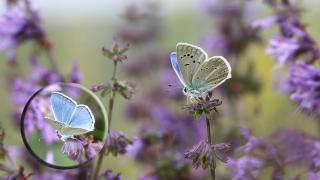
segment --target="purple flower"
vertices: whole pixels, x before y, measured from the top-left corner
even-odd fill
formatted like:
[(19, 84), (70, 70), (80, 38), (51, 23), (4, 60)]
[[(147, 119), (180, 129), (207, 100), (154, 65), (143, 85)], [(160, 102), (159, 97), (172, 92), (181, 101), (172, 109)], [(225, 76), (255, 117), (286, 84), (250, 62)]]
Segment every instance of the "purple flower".
[(308, 172), (307, 176), (308, 178), (308, 180), (316, 180), (320, 179), (320, 172), (315, 172), (317, 173), (313, 172)]
[(248, 152), (257, 148), (265, 148), (267, 145), (263, 139), (259, 139), (253, 136), (252, 137), (248, 128), (243, 128), (242, 130), (242, 134), (247, 141), (247, 143), (243, 146), (241, 148), (244, 152)]
[(273, 25), (277, 22), (278, 18), (277, 16), (270, 16), (272, 17), (268, 17), (264, 19), (260, 19), (253, 22), (251, 25), (254, 29), (264, 29), (268, 28)]
[(150, 114), (151, 112), (151, 118), (155, 121), (157, 126), (151, 126), (155, 129), (159, 129), (156, 131), (162, 135), (164, 135), (174, 138), (172, 139), (175, 144), (176, 148), (180, 151), (184, 151), (186, 147), (188, 147), (196, 142), (198, 142), (205, 137), (205, 131), (203, 130), (204, 126), (204, 121), (198, 122), (194, 121), (193, 117), (188, 115), (176, 114), (170, 111), (166, 108), (161, 106), (156, 106), (151, 109)]
[(70, 159), (78, 162), (82, 162), (85, 148), (84, 150), (84, 145), (82, 141), (78, 139), (71, 138), (67, 138), (69, 139), (66, 139), (61, 149), (61, 152), (67, 155)]
[(8, 5), (5, 13), (1, 15), (0, 20), (0, 52), (7, 50), (7, 57), (10, 61), (15, 59), (15, 51), (19, 45), (27, 40), (40, 40), (44, 37), (44, 33), (39, 24), (39, 18), (37, 12), (32, 9), (24, 7), (24, 3), (19, 3), (16, 5)]
[(101, 175), (100, 179), (107, 180), (118, 180), (122, 179), (120, 178), (120, 174), (119, 173), (115, 173), (111, 171), (113, 170), (107, 170)]
[(299, 52), (300, 44), (294, 40), (281, 37), (275, 37), (269, 41), (269, 47), (267, 50), (267, 54), (271, 55), (275, 61), (282, 63), (284, 63), (295, 60), (296, 54)]
[(319, 93), (320, 85), (320, 69), (312, 65), (307, 64), (301, 61), (298, 61), (291, 65), (289, 75), (287, 78), (287, 83), (289, 84), (290, 88), (290, 93), (291, 93), (290, 97), (293, 101), (297, 102), (302, 109), (308, 111), (306, 112), (318, 114), (320, 113), (320, 95), (319, 97), (320, 91)]
[(319, 176), (320, 170), (320, 143), (319, 141), (315, 141), (317, 142), (314, 142), (314, 146), (311, 152), (311, 167), (318, 172), (319, 172), (318, 174)]
[(101, 142), (95, 142), (97, 143), (91, 142), (89, 142), (86, 148), (87, 154), (89, 158), (90, 159), (94, 158), (100, 151), (102, 149), (103, 145)]
[(105, 145), (107, 149), (107, 153), (111, 153), (113, 156), (117, 156), (119, 154), (125, 154), (127, 151), (127, 146), (133, 142), (126, 137), (125, 137), (123, 133), (115, 130), (112, 130), (108, 136), (107, 140)]
[(78, 62), (77, 60), (74, 60), (72, 64), (70, 78), (70, 82), (75, 83), (79, 83), (83, 78), (83, 76), (81, 72), (79, 71)]
[(257, 177), (263, 165), (263, 161), (262, 161), (258, 158), (250, 156), (245, 156), (238, 159), (234, 159), (230, 158), (228, 159), (226, 164), (228, 167), (232, 169), (232, 180), (255, 180)]
[(214, 146), (210, 144), (209, 144), (205, 141), (199, 141), (201, 142), (196, 145), (189, 151), (185, 153), (184, 152), (185, 158), (192, 160), (192, 165), (196, 168), (198, 168), (200, 166), (204, 169), (214, 166), (214, 164), (211, 164), (215, 162), (214, 157), (215, 159)]
[(232, 56), (236, 56), (245, 50), (248, 45), (253, 42), (259, 40), (258, 35), (256, 29), (252, 28), (249, 22), (252, 16), (252, 10), (248, 2), (240, 3), (240, 1), (222, 1), (224, 2), (217, 1), (203, 0), (204, 7), (215, 20), (215, 27), (213, 35), (205, 38), (203, 43), (206, 48), (216, 54), (219, 54), (228, 57)]

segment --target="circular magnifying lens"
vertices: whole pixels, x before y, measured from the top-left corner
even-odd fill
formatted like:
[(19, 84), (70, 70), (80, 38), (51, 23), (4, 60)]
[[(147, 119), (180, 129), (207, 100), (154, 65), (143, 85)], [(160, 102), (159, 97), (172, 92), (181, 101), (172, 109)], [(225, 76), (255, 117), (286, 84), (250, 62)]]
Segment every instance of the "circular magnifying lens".
[(68, 83), (60, 83), (50, 85), (39, 90), (29, 99), (23, 111), (21, 119), (21, 131), (23, 140), (29, 152), (35, 156), (39, 160), (46, 165), (54, 168), (67, 169), (79, 167), (92, 159), (98, 155), (104, 144), (107, 135), (106, 131), (107, 127), (107, 116), (103, 105), (96, 95), (86, 88), (78, 84)]

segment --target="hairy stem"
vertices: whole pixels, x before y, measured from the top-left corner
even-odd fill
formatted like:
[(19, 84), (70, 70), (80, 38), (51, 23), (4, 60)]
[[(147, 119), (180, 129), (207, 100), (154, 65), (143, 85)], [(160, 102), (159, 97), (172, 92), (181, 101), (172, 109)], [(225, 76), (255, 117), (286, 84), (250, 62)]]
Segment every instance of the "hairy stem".
[[(113, 89), (112, 92), (111, 96), (109, 100), (108, 115), (108, 130), (107, 128), (108, 135), (109, 137), (111, 127), (111, 123), (113, 108), (115, 96), (116, 93)], [(94, 180), (98, 179), (98, 176), (104, 156), (106, 150), (106, 146), (103, 146), (103, 147), (100, 153), (98, 158), (97, 163), (94, 174), (92, 179)], [(116, 81), (116, 74), (117, 62), (114, 62), (112, 77), (113, 82), (115, 79)]]
[[(207, 133), (208, 138), (207, 140), (210, 145), (214, 144), (213, 143), (214, 135), (212, 139), (212, 136), (210, 122), (210, 117), (209, 119), (208, 115), (206, 115), (206, 119)], [(215, 180), (216, 179), (215, 176), (216, 163), (214, 155), (213, 154), (213, 159), (212, 159), (213, 161), (210, 166), (210, 170), (211, 180)]]

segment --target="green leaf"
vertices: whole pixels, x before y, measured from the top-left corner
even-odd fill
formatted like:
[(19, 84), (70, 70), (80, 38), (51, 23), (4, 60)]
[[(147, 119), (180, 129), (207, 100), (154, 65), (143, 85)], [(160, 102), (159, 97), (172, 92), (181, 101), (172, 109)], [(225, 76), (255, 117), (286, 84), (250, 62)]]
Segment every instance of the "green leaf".
[(194, 117), (196, 121), (199, 121), (200, 118), (203, 113), (203, 110), (198, 110), (200, 111), (195, 112)]

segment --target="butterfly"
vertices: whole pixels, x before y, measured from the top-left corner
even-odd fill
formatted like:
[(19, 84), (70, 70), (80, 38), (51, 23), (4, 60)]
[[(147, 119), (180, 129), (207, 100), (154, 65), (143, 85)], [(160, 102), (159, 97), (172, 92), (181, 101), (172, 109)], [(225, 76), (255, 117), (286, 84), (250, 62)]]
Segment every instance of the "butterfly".
[(62, 93), (58, 92), (52, 92), (50, 98), (51, 104), (51, 108), (54, 118), (46, 117), (49, 123), (55, 128), (57, 133), (61, 140), (64, 140), (68, 138), (73, 138), (74, 135), (80, 135), (94, 130), (95, 119), (92, 112), (88, 106), (81, 104), (78, 105), (73, 99)]
[(202, 97), (224, 82), (231, 77), (231, 66), (225, 58), (221, 56), (214, 56), (209, 58), (204, 50), (197, 46), (186, 43), (178, 43), (176, 47), (176, 52), (172, 52), (170, 56), (172, 66), (175, 72), (183, 86), (183, 93), (189, 97)]

